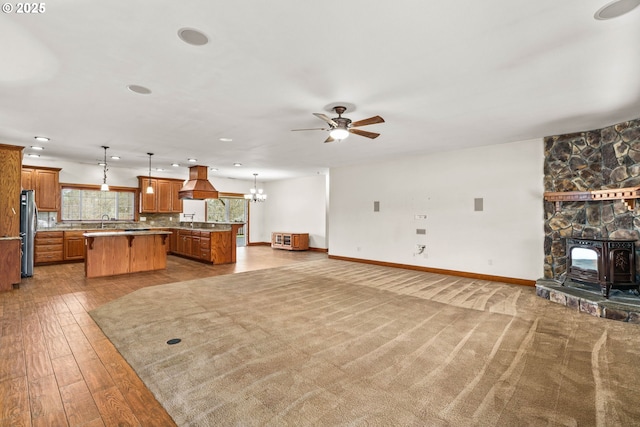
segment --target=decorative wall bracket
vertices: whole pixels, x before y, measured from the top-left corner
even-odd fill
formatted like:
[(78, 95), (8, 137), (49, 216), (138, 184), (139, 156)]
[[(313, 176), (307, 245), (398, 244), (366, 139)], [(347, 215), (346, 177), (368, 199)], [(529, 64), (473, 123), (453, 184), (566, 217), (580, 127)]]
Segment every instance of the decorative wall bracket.
[(555, 202), (555, 212), (561, 211), (561, 202), (591, 201), (622, 200), (630, 211), (635, 209), (635, 203), (636, 199), (640, 198), (640, 187), (629, 187), (625, 188), (598, 190), (582, 192), (575, 191), (567, 192), (544, 192), (544, 201)]

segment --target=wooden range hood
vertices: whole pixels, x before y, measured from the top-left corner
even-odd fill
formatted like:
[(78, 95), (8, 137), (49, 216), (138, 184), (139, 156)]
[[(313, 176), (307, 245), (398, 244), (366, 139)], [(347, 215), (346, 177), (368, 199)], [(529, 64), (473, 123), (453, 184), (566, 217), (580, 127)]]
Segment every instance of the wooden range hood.
[(179, 199), (194, 199), (198, 200), (211, 199), (218, 199), (218, 192), (208, 180), (207, 175), (208, 167), (197, 165), (189, 167), (189, 178), (179, 191)]

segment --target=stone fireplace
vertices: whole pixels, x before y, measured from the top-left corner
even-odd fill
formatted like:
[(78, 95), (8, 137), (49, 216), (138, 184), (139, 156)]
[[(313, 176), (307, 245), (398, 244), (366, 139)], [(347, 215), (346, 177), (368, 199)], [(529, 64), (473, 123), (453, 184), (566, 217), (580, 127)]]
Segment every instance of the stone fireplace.
[[(601, 129), (569, 134), (545, 137), (544, 186), (546, 192), (597, 192), (601, 190), (640, 187), (640, 118)], [(563, 201), (559, 210), (557, 204), (551, 201), (545, 201), (545, 236), (544, 247), (545, 253), (544, 278), (562, 280), (566, 274), (567, 266), (566, 239), (570, 238), (583, 239), (596, 239), (629, 240), (634, 241), (637, 250), (640, 240), (640, 206), (634, 205), (631, 210), (622, 198), (605, 200)], [(634, 256), (636, 264), (640, 257)], [(637, 264), (634, 271), (640, 271)]]
[(544, 249), (545, 253), (544, 276), (536, 284), (536, 292), (539, 296), (595, 316), (636, 323), (640, 323), (640, 300), (638, 292), (640, 257), (636, 255), (640, 244), (640, 118), (596, 130), (545, 137), (544, 182), (545, 195), (544, 208)]

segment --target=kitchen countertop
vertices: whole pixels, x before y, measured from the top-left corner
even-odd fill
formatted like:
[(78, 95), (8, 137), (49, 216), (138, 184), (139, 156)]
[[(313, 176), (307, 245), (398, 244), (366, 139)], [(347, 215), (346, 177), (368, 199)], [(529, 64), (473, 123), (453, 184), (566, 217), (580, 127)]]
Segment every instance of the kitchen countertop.
[[(140, 227), (112, 227), (100, 228), (99, 223), (94, 226), (88, 226), (84, 227), (78, 226), (60, 226), (43, 228), (39, 228), (37, 231), (47, 232), (48, 231), (80, 231), (91, 230), (91, 232), (111, 232), (134, 231), (165, 230), (169, 229), (174, 230), (212, 231), (210, 232), (221, 231), (229, 231), (229, 228), (217, 229), (215, 226), (211, 227), (200, 227), (180, 226), (162, 226)], [(225, 223), (213, 223), (211, 224), (228, 226), (233, 225), (243, 225), (246, 223), (236, 222), (229, 222)]]
[(125, 236), (134, 235), (132, 236), (141, 235), (155, 235), (164, 234), (168, 235), (172, 233), (171, 232), (159, 230), (142, 230), (138, 231), (108, 231), (94, 232), (84, 233), (83, 236), (88, 237), (97, 237), (120, 236)]

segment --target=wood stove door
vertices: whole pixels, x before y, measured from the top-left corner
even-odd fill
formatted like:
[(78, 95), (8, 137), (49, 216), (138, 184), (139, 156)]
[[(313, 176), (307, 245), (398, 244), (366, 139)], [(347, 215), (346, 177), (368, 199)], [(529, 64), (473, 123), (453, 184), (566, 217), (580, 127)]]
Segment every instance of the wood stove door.
[(614, 283), (635, 283), (635, 254), (633, 250), (628, 248), (611, 248), (609, 252), (609, 282)]

